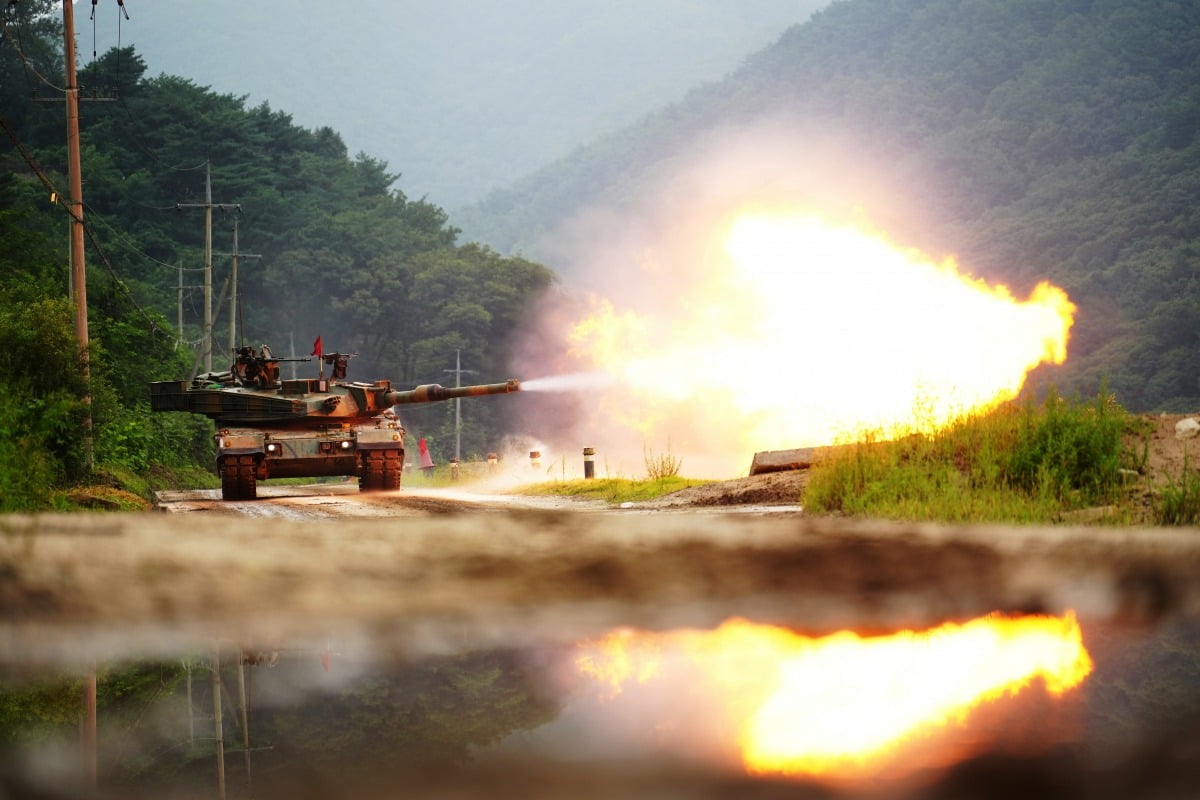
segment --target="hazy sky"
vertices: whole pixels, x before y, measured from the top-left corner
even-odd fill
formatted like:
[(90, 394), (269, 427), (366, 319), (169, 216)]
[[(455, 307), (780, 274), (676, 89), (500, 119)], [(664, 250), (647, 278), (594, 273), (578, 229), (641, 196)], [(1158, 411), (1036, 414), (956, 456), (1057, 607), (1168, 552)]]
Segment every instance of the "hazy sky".
[(827, 0), (607, 0), (601, 3), (572, 0), (446, 0), (421, 3), (392, 0), (361, 0), (347, 4), (297, 0), (287, 3), (252, 3), (241, 0), (124, 0), (130, 19), (120, 18), (116, 0), (100, 0), (93, 23), (90, 4), (79, 2), (76, 21), (80, 65), (117, 44), (133, 45), (148, 64), (148, 75), (176, 74), (221, 93), (247, 95), (249, 106), (265, 101), (308, 129), (328, 125), (341, 133), (352, 155), (361, 151), (387, 162), (392, 172), (403, 173), (397, 187), (411, 197), (424, 197), (452, 211), (601, 135), (683, 97), (693, 87), (725, 76), (750, 54), (774, 42), (788, 26), (804, 20)]

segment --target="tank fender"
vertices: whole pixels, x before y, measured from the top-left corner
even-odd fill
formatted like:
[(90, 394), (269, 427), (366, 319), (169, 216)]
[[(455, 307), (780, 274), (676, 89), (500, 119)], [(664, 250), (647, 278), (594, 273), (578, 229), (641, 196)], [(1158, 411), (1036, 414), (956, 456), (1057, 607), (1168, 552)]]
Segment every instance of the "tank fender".
[(218, 460), (227, 455), (262, 455), (264, 451), (264, 434), (256, 432), (232, 432), (228, 430), (217, 431), (214, 437), (217, 448), (217, 456)]
[(374, 428), (363, 428), (357, 431), (357, 450), (398, 449), (402, 450), (404, 446), (404, 429), (396, 427), (378, 427)]

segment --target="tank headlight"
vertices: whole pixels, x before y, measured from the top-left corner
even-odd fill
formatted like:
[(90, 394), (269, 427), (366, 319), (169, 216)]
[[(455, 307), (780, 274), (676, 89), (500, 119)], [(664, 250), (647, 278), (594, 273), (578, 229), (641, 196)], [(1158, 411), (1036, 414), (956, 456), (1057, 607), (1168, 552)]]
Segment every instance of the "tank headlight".
[(401, 436), (397, 433), (394, 433), (392, 437), (393, 441), (400, 441)]
[(222, 440), (221, 445), (222, 448), (227, 448), (231, 446), (231, 442), (228, 440)]
[(271, 453), (275, 453), (278, 449), (278, 445), (274, 443), (269, 443), (266, 447), (267, 452)]
[(350, 449), (352, 443), (348, 440), (341, 441), (341, 447), (344, 451)]

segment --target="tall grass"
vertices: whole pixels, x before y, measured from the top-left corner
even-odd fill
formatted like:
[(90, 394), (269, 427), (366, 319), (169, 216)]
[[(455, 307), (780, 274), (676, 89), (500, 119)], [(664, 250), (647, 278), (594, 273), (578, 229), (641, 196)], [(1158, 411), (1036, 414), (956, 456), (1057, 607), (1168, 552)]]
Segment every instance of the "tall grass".
[(803, 502), (810, 511), (900, 519), (932, 519), (954, 521), (1052, 522), (1068, 511), (1112, 501), (1119, 495), (1122, 483), (1121, 469), (1133, 459), (1123, 448), (1122, 436), (1130, 424), (1130, 416), (1103, 393), (1090, 403), (1071, 402), (1052, 392), (1041, 402), (1030, 399), (1008, 403), (989, 413), (966, 415), (933, 434), (914, 434), (885, 441), (877, 436), (855, 444), (832, 448), (829, 455), (812, 469)]
[(643, 449), (644, 461), (648, 479), (658, 481), (679, 476), (682, 465), (682, 459), (672, 455), (670, 448), (670, 441), (668, 440), (667, 452), (663, 454), (655, 454), (653, 450), (644, 445)]
[(1153, 520), (1157, 525), (1195, 525), (1200, 522), (1200, 476), (1193, 470), (1189, 468), (1189, 461), (1186, 457), (1179, 479), (1169, 478), (1168, 484), (1163, 488), (1153, 504)]

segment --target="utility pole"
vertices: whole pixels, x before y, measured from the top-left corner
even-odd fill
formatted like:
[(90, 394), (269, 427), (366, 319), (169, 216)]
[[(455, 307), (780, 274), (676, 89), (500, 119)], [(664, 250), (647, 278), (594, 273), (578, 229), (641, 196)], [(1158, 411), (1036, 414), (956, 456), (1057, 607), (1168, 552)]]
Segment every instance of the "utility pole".
[(240, 717), (247, 786), (251, 786), (251, 754), (249, 734), (247, 682), (245, 672), (245, 651), (243, 650), (238, 659), (238, 688), (240, 712)]
[(79, 132), (78, 89), (76, 73), (72, 0), (64, 0), (65, 61), (66, 83), (65, 97), (66, 103), (68, 165), (70, 189), (71, 237), (71, 274), (75, 297), (75, 334), (81, 350), (81, 357), (85, 374), (90, 372), (87, 348), (89, 343), (87, 314), (81, 164)]
[(233, 209), (240, 212), (241, 208), (240, 204), (212, 204), (211, 179), (211, 162), (206, 160), (205, 202), (201, 204), (176, 204), (176, 209), (201, 208), (205, 209), (204, 279), (204, 331), (201, 346), (206, 371), (211, 373), (212, 367), (212, 220), (212, 212), (214, 208), (225, 210)]
[(238, 328), (243, 327), (238, 317), (238, 278), (239, 258), (263, 259), (261, 254), (245, 253), (239, 253), (238, 246), (238, 217), (234, 216), (232, 252), (213, 254), (231, 257), (232, 270), (231, 274), (230, 295), (229, 346), (231, 351), (235, 351), (238, 345), (236, 335)]
[[(85, 460), (90, 470), (93, 459), (93, 445), (90, 382), (90, 366), (85, 256), (79, 121), (79, 101), (86, 100), (113, 102), (117, 97), (81, 97), (76, 74), (76, 53), (74, 35), (73, 0), (63, 0), (65, 85), (64, 95), (67, 129), (68, 182), (70, 186), (69, 219), (70, 298), (75, 307), (74, 329), (79, 351), (81, 376), (85, 384), (84, 396), (83, 443)], [(33, 96), (34, 102), (58, 102), (58, 97), (42, 98)]]
[[(455, 459), (461, 462), (461, 398), (455, 398)], [(465, 370), (461, 368), (460, 350), (456, 350), (456, 366), (454, 370), (446, 369), (444, 372), (455, 374), (455, 388), (461, 387), (461, 376), (465, 373), (476, 373), (476, 370)]]
[(235, 216), (233, 227), (233, 239), (231, 259), (232, 268), (231, 281), (229, 332), (229, 348), (231, 353), (235, 351), (237, 346), (236, 332), (237, 328), (237, 303), (238, 281), (238, 220)]
[(97, 674), (94, 668), (86, 676), (84, 680), (84, 699), (83, 740), (85, 786), (94, 793), (98, 782), (98, 767), (97, 754), (98, 750), (97, 727)]
[(213, 649), (212, 666), (214, 729), (218, 788), (218, 800), (225, 800), (226, 796), (223, 729), (222, 712), (219, 643), (214, 643)]
[(71, 280), (74, 292), (73, 300), (75, 307), (74, 328), (80, 355), (81, 372), (85, 384), (83, 441), (87, 466), (91, 469), (93, 452), (88, 321), (84, 245), (83, 208), (78, 104), (79, 92), (76, 75), (73, 15), (73, 0), (64, 0), (63, 7), (65, 48), (64, 53), (66, 86), (65, 95), (67, 130), (68, 169), (70, 186), (71, 244)]
[(183, 263), (180, 259), (177, 270), (177, 337), (176, 350), (183, 344), (184, 340), (183, 327), (183, 294), (184, 290), (183, 277)]

